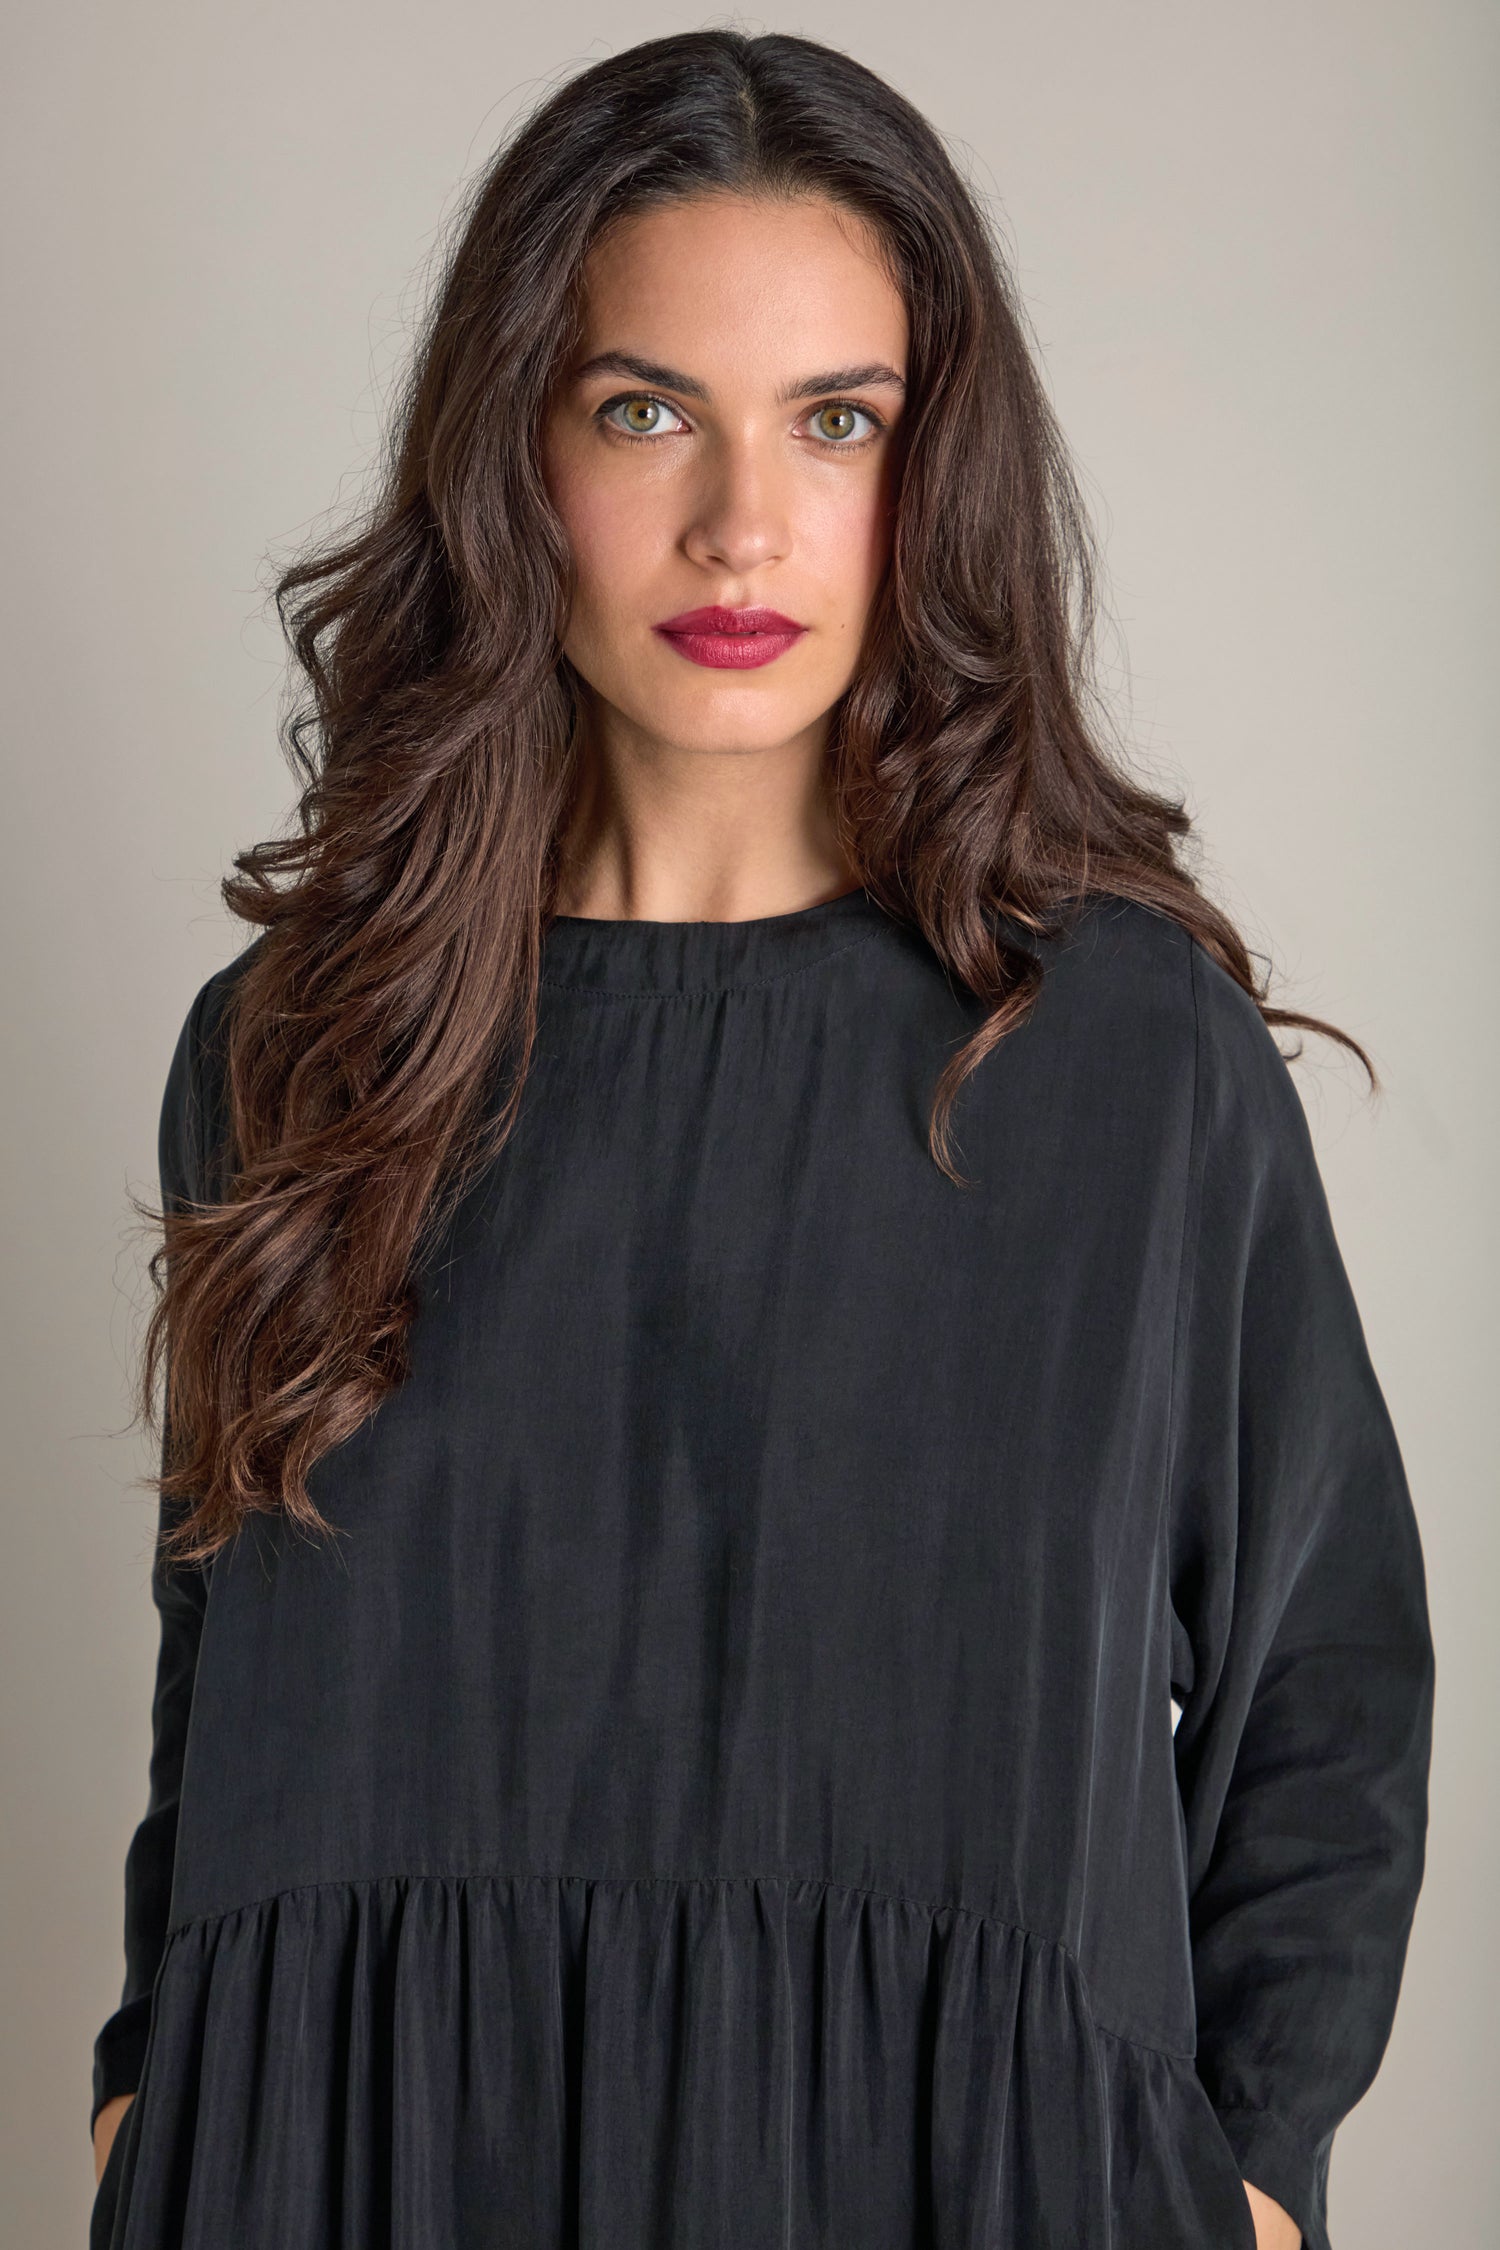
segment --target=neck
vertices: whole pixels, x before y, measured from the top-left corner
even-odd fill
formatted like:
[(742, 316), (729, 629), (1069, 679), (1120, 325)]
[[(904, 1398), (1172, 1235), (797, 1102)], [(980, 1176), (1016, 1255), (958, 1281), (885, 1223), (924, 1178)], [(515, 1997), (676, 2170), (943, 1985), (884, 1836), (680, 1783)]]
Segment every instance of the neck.
[(664, 743), (627, 724), (586, 728), (577, 786), (565, 831), (556, 911), (589, 918), (729, 922), (796, 911), (855, 888), (860, 873), (840, 843), (827, 775), (826, 720), (791, 741), (767, 747), (724, 750)]

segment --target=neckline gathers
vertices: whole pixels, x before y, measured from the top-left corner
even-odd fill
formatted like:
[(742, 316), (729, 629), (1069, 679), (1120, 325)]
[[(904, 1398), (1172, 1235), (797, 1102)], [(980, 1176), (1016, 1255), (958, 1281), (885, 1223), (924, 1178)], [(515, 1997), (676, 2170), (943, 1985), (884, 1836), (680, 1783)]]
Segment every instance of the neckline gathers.
[(540, 981), (545, 986), (606, 993), (619, 997), (717, 992), (767, 983), (799, 972), (892, 924), (884, 910), (863, 886), (799, 910), (735, 921), (671, 921), (555, 915), (544, 930)]

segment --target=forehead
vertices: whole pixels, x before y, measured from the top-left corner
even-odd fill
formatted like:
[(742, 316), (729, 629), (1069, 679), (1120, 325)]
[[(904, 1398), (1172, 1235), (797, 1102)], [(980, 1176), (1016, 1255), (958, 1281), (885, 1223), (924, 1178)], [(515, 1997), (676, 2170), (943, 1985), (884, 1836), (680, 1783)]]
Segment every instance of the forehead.
[(610, 348), (657, 359), (702, 376), (719, 371), (773, 377), (790, 369), (881, 359), (901, 369), (908, 337), (905, 307), (873, 229), (859, 215), (818, 198), (771, 200), (720, 194), (671, 203), (636, 214), (617, 227), (591, 251), (582, 273), (580, 359)]

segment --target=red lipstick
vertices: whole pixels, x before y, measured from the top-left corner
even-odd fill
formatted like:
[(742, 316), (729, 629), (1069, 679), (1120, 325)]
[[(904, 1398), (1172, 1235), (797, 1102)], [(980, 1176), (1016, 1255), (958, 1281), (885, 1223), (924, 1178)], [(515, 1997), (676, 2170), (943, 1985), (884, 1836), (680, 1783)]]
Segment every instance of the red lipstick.
[(708, 667), (746, 669), (768, 664), (795, 644), (807, 628), (772, 609), (761, 607), (731, 608), (713, 605), (685, 612), (661, 622), (652, 628), (688, 660)]

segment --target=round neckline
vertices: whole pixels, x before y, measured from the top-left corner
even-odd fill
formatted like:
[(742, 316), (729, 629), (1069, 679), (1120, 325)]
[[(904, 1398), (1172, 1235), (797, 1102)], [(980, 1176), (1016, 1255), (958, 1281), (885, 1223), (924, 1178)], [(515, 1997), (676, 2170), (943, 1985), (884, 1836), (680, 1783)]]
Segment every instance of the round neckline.
[(890, 920), (865, 887), (858, 887), (803, 909), (735, 921), (671, 921), (555, 915), (544, 928), (540, 980), (544, 986), (608, 993), (618, 997), (717, 992), (761, 984), (794, 975), (865, 939)]

